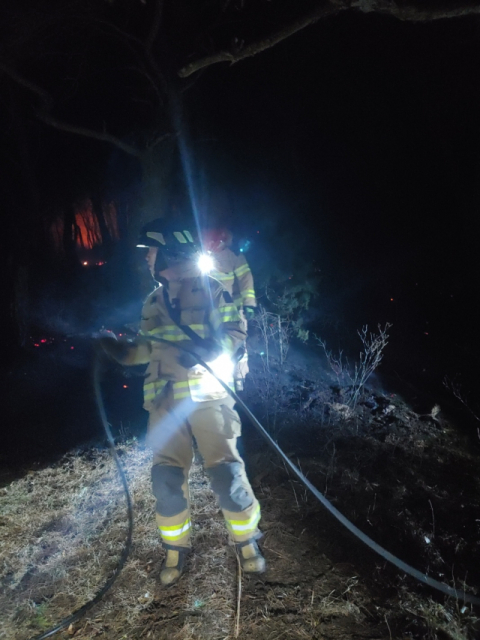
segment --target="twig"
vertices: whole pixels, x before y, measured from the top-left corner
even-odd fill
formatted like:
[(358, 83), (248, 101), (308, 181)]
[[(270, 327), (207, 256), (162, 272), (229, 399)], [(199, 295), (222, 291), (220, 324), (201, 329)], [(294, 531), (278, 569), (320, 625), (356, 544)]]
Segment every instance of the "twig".
[(429, 502), (432, 514), (432, 537), (435, 537), (435, 521), (434, 512), (431, 500), (429, 498)]
[(237, 561), (238, 572), (237, 593), (236, 620), (235, 623), (235, 638), (238, 638), (240, 630), (240, 613), (241, 605), (242, 583), (242, 570), (240, 558), (237, 550), (235, 546), (235, 550)]
[(300, 506), (298, 500), (293, 482), (293, 481), (290, 476), (290, 473), (286, 466), (285, 461), (283, 461), (282, 460), (285, 471), (286, 472), (289, 479), (289, 484), (290, 482), (293, 491), (295, 500), (298, 510), (300, 510)]
[[(468, 398), (463, 394), (460, 386), (455, 380), (451, 380), (448, 376), (444, 376), (443, 385), (453, 394), (455, 398), (460, 401), (471, 415), (478, 421), (480, 421), (480, 417), (471, 407), (468, 401)], [(480, 431), (479, 433), (479, 439), (480, 437)]]
[(390, 639), (392, 639), (392, 635), (391, 631), (386, 614), (384, 616), (385, 622), (387, 626), (389, 633)]
[(158, 33), (161, 23), (163, 10), (164, 0), (157, 0), (154, 16), (150, 30), (145, 41), (145, 48), (147, 53), (150, 53), (153, 45)]

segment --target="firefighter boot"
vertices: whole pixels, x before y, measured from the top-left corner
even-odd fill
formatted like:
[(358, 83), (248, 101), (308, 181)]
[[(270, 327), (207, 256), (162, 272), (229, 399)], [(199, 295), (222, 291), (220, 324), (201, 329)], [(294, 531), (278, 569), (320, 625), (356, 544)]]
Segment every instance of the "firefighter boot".
[(266, 562), (260, 551), (257, 543), (255, 539), (251, 538), (241, 543), (236, 543), (236, 549), (239, 556), (242, 568), (245, 573), (263, 573), (266, 568)]
[(175, 584), (180, 578), (184, 570), (185, 560), (187, 555), (190, 550), (189, 548), (165, 545), (166, 555), (160, 574), (160, 581), (163, 586), (169, 586)]

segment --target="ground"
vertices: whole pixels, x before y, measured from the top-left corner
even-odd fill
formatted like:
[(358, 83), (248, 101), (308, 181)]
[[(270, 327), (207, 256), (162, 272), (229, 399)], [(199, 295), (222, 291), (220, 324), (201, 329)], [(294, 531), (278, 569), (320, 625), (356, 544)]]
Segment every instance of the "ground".
[[(162, 555), (154, 523), (154, 502), (150, 493), (150, 452), (138, 438), (123, 439), (117, 446), (133, 497), (135, 525), (132, 548), (125, 568), (103, 600), (57, 637), (70, 638), (205, 640), (229, 639), (262, 640), (314, 638), (324, 640), (414, 638), (469, 640), (480, 637), (479, 609), (436, 593), (399, 573), (345, 532), (292, 474), (253, 428), (245, 425), (242, 445), (251, 481), (262, 507), (263, 550), (269, 566), (265, 575), (252, 577), (241, 575), (215, 499), (197, 458), (190, 477), (195, 526), (192, 552), (183, 579), (171, 589), (161, 589), (158, 578)], [(269, 363), (252, 353), (252, 374), (243, 396), (287, 454), (317, 488), (358, 527), (390, 551), (436, 579), (475, 594), (480, 582), (478, 444), (436, 404), (422, 411), (405, 394), (377, 385), (368, 389), (354, 408), (348, 405), (346, 392), (325, 369), (314, 371), (294, 361), (282, 367), (273, 358)], [(4, 477), (0, 494), (1, 639), (24, 640), (35, 637), (92, 598), (114, 568), (126, 537), (126, 507), (119, 478), (108, 450), (97, 446), (74, 450), (52, 463), (31, 464), (15, 477)]]

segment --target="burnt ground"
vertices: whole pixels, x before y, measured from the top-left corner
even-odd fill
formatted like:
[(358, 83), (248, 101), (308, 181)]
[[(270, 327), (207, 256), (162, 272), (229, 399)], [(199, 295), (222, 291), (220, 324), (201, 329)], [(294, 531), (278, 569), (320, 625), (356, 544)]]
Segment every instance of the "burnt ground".
[[(158, 575), (162, 553), (155, 530), (149, 480), (150, 452), (135, 438), (118, 444), (133, 496), (136, 524), (131, 555), (120, 577), (103, 601), (58, 637), (129, 639), (154, 638), (171, 640), (238, 638), (261, 640), (308, 638), (343, 640), (358, 638), (419, 638), (461, 640), (480, 638), (479, 609), (435, 592), (396, 570), (345, 531), (292, 474), (253, 428), (245, 423), (242, 445), (251, 481), (262, 507), (263, 550), (269, 566), (265, 575), (254, 577), (239, 576), (236, 558), (229, 544), (221, 516), (200, 465), (196, 464), (190, 476), (195, 522), (194, 547), (184, 578), (173, 589), (160, 589)], [(354, 409), (348, 405), (348, 392), (325, 368), (309, 367), (293, 358), (285, 366), (251, 353), (252, 372), (243, 397), (290, 458), (345, 516), (382, 546), (435, 579), (478, 595), (480, 580), (478, 441), (466, 418), (452, 418), (443, 404), (397, 385), (368, 387)], [(108, 452), (98, 447), (76, 449), (54, 462), (25, 465), (19, 478), (5, 480), (0, 490), (1, 512), (0, 638), (27, 640), (48, 628), (92, 597), (111, 571), (125, 538), (125, 508), (121, 489)]]
[[(480, 580), (480, 496), (478, 474), (480, 447), (476, 429), (466, 416), (457, 415), (456, 420), (430, 398), (396, 379), (389, 389), (368, 387), (354, 408), (348, 405), (348, 389), (324, 368), (287, 365), (281, 367), (275, 359), (267, 366), (264, 358), (253, 355), (252, 379), (246, 390), (246, 401), (263, 420), (288, 456), (318, 489), (357, 527), (398, 557), (439, 581), (476, 594)], [(291, 476), (275, 454), (268, 456), (272, 467), (266, 467), (264, 453), (256, 453), (250, 458), (253, 469), (263, 464), (261, 487), (267, 485), (277, 496), (280, 492), (298, 514), (289, 525), (292, 542), (286, 553), (304, 554), (313, 568), (322, 552), (334, 566), (347, 567), (355, 580), (370, 591), (361, 609), (370, 621), (378, 618), (378, 609), (383, 611), (383, 622), (396, 637), (480, 637), (480, 626), (475, 619), (478, 612), (460, 602), (451, 601), (402, 574), (358, 541), (330, 516), (297, 478)], [(311, 547), (319, 550), (312, 559)], [(331, 637), (323, 631), (318, 637)]]

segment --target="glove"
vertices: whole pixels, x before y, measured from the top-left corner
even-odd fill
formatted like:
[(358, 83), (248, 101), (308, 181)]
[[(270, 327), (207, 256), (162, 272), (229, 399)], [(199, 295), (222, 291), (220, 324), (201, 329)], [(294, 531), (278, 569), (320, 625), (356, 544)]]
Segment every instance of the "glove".
[(251, 306), (244, 306), (243, 309), (244, 315), (246, 320), (248, 321), (252, 319), (255, 313), (255, 308)]
[(222, 349), (218, 343), (212, 338), (206, 338), (201, 346), (197, 345), (193, 345), (192, 350), (188, 352), (182, 351), (179, 354), (177, 359), (179, 364), (183, 367), (188, 368), (194, 367), (195, 365), (199, 364), (199, 358), (207, 363), (211, 362), (217, 358), (222, 353)]
[(102, 331), (99, 335), (97, 342), (106, 354), (115, 360), (121, 362), (128, 352), (128, 347), (126, 343), (119, 341), (114, 333), (110, 331)]

